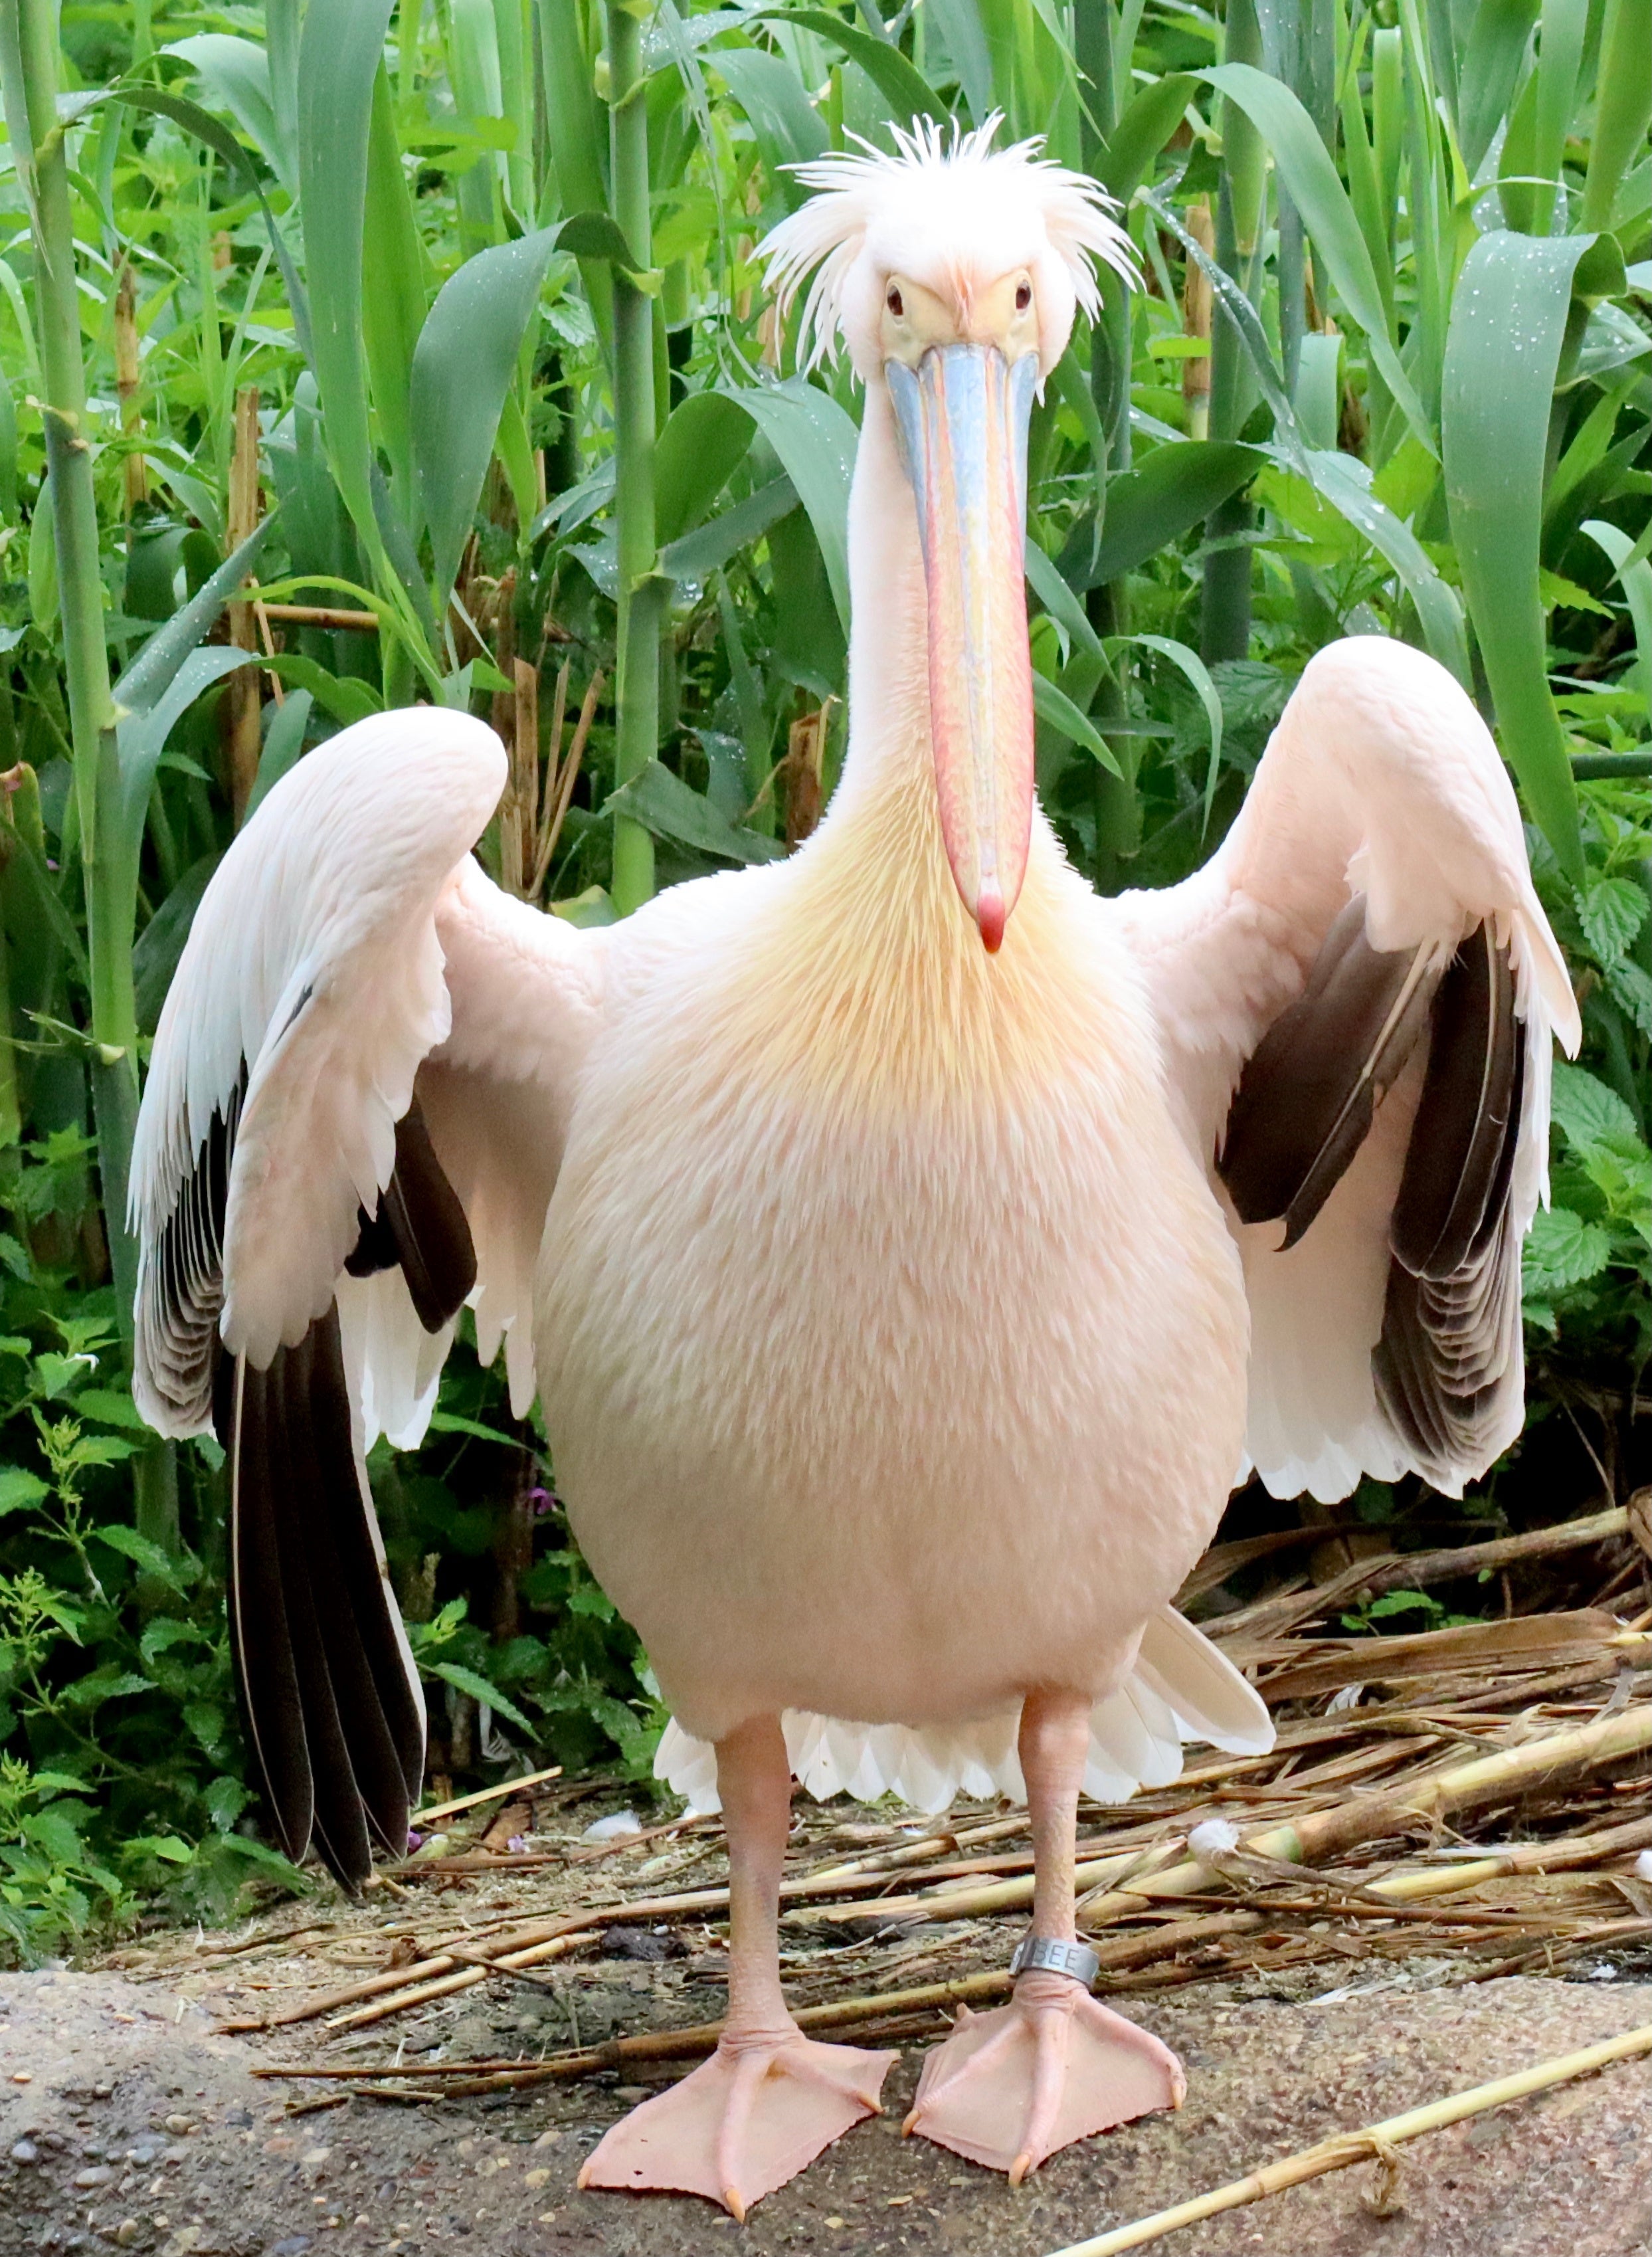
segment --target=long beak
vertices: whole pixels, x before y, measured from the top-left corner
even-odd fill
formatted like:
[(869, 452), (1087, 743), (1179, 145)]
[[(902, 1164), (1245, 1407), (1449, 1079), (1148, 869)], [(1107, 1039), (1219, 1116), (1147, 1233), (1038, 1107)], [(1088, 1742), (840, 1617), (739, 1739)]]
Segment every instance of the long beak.
[(1039, 376), (1036, 353), (1009, 364), (995, 347), (962, 343), (928, 350), (915, 371), (893, 359), (886, 364), (903, 459), (916, 496), (927, 582), (931, 725), (942, 833), (954, 880), (990, 953), (997, 952), (1024, 877), (1030, 837), (1034, 789), (1034, 710), (1024, 580), (1026, 456), (1031, 409)]

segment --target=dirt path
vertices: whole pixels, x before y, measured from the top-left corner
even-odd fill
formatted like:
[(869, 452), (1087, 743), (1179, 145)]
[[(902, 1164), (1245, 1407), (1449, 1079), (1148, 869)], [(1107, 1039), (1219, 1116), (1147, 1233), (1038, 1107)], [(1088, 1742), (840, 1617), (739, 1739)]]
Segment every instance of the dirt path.
[[(578, 2194), (578, 2161), (633, 2094), (593, 2084), (418, 2109), (365, 2100), (289, 2118), (283, 2088), (249, 2074), (269, 2044), (212, 2034), (213, 1997), (106, 1971), (0, 1976), (0, 2253), (128, 2248), (166, 2257), (300, 2257), (460, 2246), (494, 2257), (681, 2257), (805, 2251), (861, 2257), (1036, 2257), (1324, 2136), (1652, 2020), (1652, 1985), (1515, 1979), (1460, 1988), (1408, 1984), (1292, 2003), (1179, 1991), (1174, 2001), (1133, 1999), (1130, 2010), (1179, 2048), (1191, 2073), (1187, 2108), (1068, 2151), (1021, 2191), (897, 2131), (920, 2056), (910, 2048), (893, 2081), (891, 2115), (852, 2132), (800, 2180), (761, 2204), (745, 2230), (696, 2201)], [(1439, 2135), (1408, 2151), (1396, 2215), (1373, 2216), (1365, 2168), (1239, 2212), (1162, 2244), (1171, 2257), (1645, 2257), (1652, 2243), (1652, 2066), (1638, 2062)]]

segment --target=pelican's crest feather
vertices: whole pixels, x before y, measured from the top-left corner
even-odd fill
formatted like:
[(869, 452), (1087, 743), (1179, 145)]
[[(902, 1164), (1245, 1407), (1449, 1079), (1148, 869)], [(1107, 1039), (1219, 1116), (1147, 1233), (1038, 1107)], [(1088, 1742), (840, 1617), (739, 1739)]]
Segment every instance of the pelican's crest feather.
[(893, 126), (895, 152), (886, 155), (863, 141), (857, 152), (833, 152), (789, 169), (816, 195), (771, 231), (759, 249), (782, 319), (806, 278), (815, 272), (803, 310), (797, 350), (804, 367), (836, 360), (840, 342), (844, 284), (871, 234), (935, 231), (971, 240), (1034, 218), (1064, 267), (1078, 307), (1093, 320), (1101, 301), (1094, 262), (1098, 259), (1133, 288), (1139, 280), (1129, 237), (1115, 218), (1119, 205), (1097, 181), (1042, 156), (1041, 135), (999, 150), (992, 145), (1003, 118), (996, 112), (975, 131), (946, 130), (930, 119), (914, 119), (910, 131)]

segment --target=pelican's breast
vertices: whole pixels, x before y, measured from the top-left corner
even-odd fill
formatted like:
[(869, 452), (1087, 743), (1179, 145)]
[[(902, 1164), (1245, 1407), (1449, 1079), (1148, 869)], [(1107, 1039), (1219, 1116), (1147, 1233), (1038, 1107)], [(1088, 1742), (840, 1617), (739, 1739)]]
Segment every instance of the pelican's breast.
[(988, 959), (947, 886), (929, 914), (853, 928), (808, 867), (709, 888), (694, 948), (682, 944), (691, 903), (661, 915), (639, 951), (581, 1098), (541, 1254), (536, 1349), (561, 1486), (595, 1570), (640, 1630), (678, 1713), (696, 1730), (717, 1731), (766, 1701), (849, 1716), (977, 1713), (1053, 1652), (1098, 1681), (1206, 1539), (1242, 1447), (1246, 1318), (1236, 1258), (1213, 1201), (1172, 1128), (1141, 1000), (1092, 897), (1052, 860), (1029, 886), (999, 959)]

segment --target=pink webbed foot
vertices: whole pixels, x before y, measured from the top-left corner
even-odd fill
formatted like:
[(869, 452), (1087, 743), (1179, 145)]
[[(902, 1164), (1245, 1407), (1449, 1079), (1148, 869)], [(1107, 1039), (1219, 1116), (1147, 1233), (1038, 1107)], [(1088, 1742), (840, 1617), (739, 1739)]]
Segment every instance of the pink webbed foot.
[(963, 2007), (952, 2034), (927, 2060), (912, 2111), (904, 2127), (988, 2168), (1005, 2170), (1016, 2185), (1051, 2154), (1078, 2140), (1154, 2111), (1181, 2106), (1186, 2080), (1177, 2058), (1156, 2038), (1106, 2008), (1067, 1976), (1034, 1972), (1020, 1977), (1011, 2005), (979, 2016)]
[(738, 2222), (754, 2204), (787, 2182), (855, 2123), (879, 2111), (880, 2086), (897, 2055), (814, 2042), (792, 2031), (724, 2039), (715, 2055), (672, 2089), (640, 2105), (609, 2131), (579, 2172), (580, 2187), (694, 2193), (721, 2203)]

